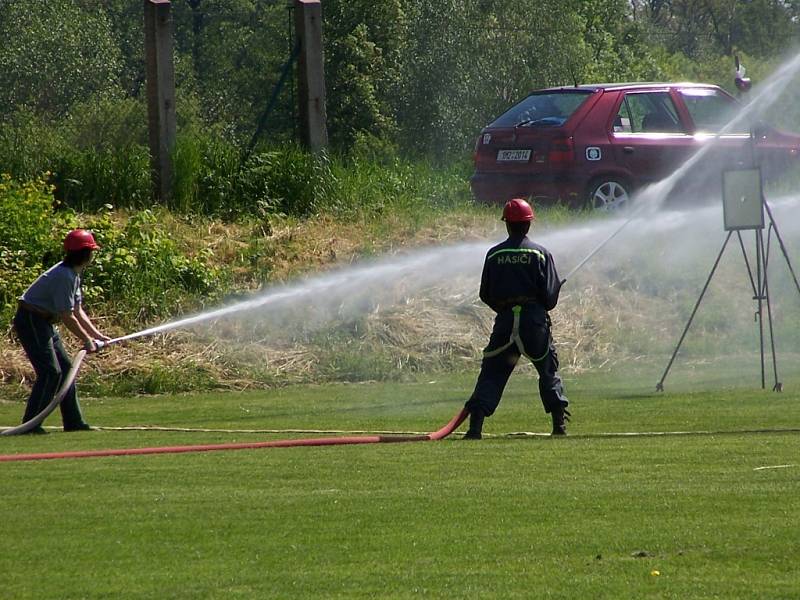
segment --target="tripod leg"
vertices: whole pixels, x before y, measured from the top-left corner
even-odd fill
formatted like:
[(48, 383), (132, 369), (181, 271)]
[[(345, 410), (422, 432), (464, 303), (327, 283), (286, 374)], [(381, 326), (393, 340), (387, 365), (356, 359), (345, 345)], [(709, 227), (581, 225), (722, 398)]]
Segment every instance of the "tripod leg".
[(756, 317), (758, 321), (760, 348), (760, 355), (761, 377), (762, 389), (765, 389), (765, 370), (764, 347), (763, 314), (763, 309), (764, 283), (762, 269), (764, 261), (763, 242), (762, 229), (755, 230), (756, 253), (756, 271), (757, 293), (754, 299), (757, 301), (757, 308)]
[(788, 252), (777, 227), (777, 225), (771, 209), (765, 199), (764, 204), (771, 223), (783, 255), (784, 257), (795, 285), (800, 294), (800, 283), (791, 263)]
[(745, 248), (741, 233), (738, 229), (736, 232), (746, 267), (753, 292), (755, 297), (758, 293), (758, 292), (750, 263), (747, 252)]
[[(778, 379), (774, 332), (768, 278), (768, 272), (770, 248), (770, 236), (768, 232), (767, 250), (763, 255), (764, 259), (763, 269), (764, 297), (766, 301), (770, 341), (770, 345), (774, 378), (774, 382), (773, 391), (778, 392), (784, 391), (782, 384)], [(769, 231), (771, 232), (774, 227), (771, 227)]]
[(712, 268), (688, 321), (677, 344), (666, 368), (660, 380), (656, 386), (656, 391), (664, 391), (663, 385), (666, 378), (676, 357), (694, 318), (698, 310), (702, 300), (709, 286), (715, 272), (720, 262), (724, 252), (733, 232), (729, 231)]

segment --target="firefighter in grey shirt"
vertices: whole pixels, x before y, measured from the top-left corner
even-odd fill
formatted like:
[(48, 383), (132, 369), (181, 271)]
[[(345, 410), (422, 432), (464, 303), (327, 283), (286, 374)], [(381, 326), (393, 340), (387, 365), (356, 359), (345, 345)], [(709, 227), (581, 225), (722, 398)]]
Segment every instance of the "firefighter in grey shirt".
[[(70, 232), (64, 240), (65, 257), (63, 261), (53, 266), (36, 280), (20, 298), (13, 322), (16, 333), (37, 375), (24, 414), (23, 423), (38, 415), (51, 401), (61, 385), (62, 379), (71, 368), (71, 363), (54, 324), (60, 321), (68, 330), (81, 339), (87, 351), (93, 352), (97, 349), (95, 340), (106, 341), (110, 339), (97, 329), (83, 309), (80, 274), (91, 261), (93, 251), (99, 249), (90, 231), (78, 229)], [(83, 420), (74, 383), (62, 401), (60, 407), (65, 431), (89, 430), (90, 426)], [(31, 430), (31, 433), (45, 433), (44, 429), (40, 426)]]

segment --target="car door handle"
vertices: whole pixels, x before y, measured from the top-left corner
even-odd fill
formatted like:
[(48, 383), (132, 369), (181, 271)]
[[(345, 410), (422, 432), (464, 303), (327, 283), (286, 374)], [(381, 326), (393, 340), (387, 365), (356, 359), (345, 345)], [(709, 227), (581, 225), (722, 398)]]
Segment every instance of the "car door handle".
[(631, 154), (635, 152), (635, 148), (631, 146), (624, 146), (623, 148), (623, 152), (627, 154)]

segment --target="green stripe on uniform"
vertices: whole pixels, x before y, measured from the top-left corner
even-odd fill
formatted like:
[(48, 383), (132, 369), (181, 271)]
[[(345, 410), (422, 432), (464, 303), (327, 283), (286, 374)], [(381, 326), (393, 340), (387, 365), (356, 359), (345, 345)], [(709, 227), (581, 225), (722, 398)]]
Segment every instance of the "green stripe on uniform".
[(513, 248), (511, 249), (502, 249), (495, 252), (488, 256), (487, 260), (490, 260), (496, 256), (500, 254), (507, 253), (514, 253), (533, 254), (537, 255), (538, 259), (544, 262), (545, 258), (544, 254), (540, 251), (536, 249), (522, 248)]

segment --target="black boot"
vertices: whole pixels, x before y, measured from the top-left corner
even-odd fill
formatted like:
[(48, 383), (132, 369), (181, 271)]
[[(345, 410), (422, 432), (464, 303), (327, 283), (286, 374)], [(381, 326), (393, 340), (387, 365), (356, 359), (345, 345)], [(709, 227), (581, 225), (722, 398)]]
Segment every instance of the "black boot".
[(567, 435), (566, 426), (566, 422), (569, 422), (570, 413), (563, 405), (559, 405), (551, 410), (552, 421), (553, 425), (552, 436), (563, 436)]
[(482, 439), (482, 428), (485, 415), (480, 409), (475, 408), (470, 411), (470, 423), (469, 428), (463, 438), (463, 439), (476, 440)]

